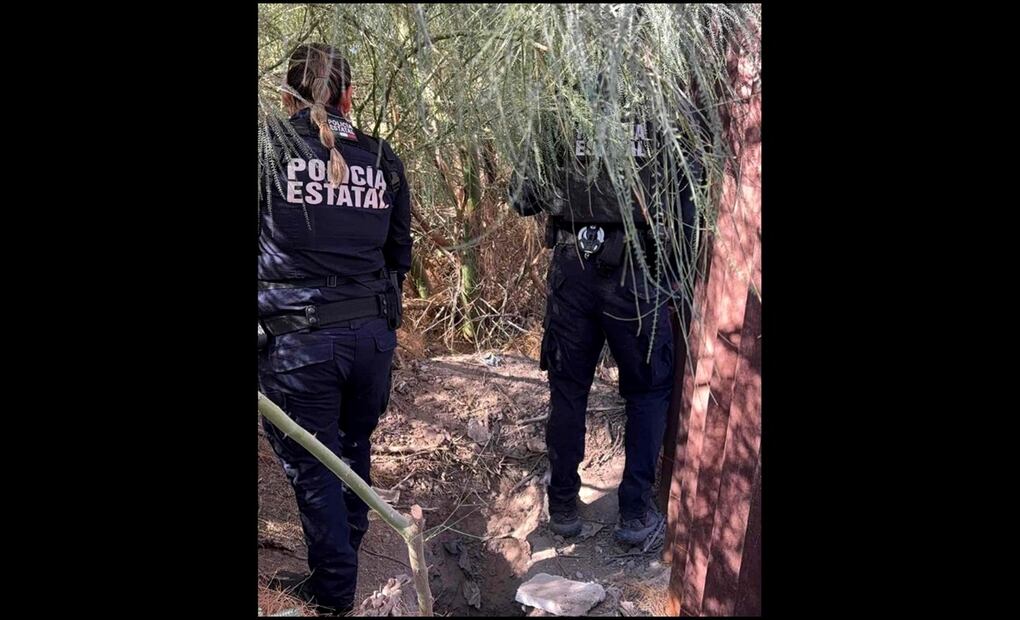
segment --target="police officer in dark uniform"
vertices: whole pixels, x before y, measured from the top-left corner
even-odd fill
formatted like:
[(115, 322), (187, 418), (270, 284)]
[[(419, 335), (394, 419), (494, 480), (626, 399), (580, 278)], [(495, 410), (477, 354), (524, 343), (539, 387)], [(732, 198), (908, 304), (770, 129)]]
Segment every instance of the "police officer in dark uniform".
[[(623, 121), (633, 127), (633, 155), (641, 185), (623, 210), (604, 167), (592, 182), (584, 171), (593, 163), (588, 142), (579, 134), (575, 144), (556, 149), (560, 167), (542, 187), (525, 177), (512, 189), (512, 205), (521, 216), (548, 212), (547, 247), (554, 249), (548, 275), (548, 296), (540, 366), (548, 372), (552, 407), (546, 433), (551, 475), (547, 490), (551, 530), (563, 536), (574, 536), (582, 530), (576, 502), (581, 483), (577, 469), (584, 456), (586, 406), (595, 369), (606, 340), (619, 368), (619, 391), (626, 401), (625, 468), (619, 488), (619, 520), (614, 533), (620, 542), (638, 545), (657, 528), (661, 517), (652, 505), (652, 491), (673, 383), (673, 341), (666, 302), (678, 279), (662, 266), (690, 259), (689, 246), (695, 219), (691, 190), (671, 150), (663, 147), (663, 131), (637, 117)], [(677, 238), (684, 258), (664, 254), (677, 247)], [(638, 253), (643, 253), (647, 272), (641, 268)]]
[[(259, 276), (259, 381), (264, 394), (351, 466), (357, 474), (370, 483), (370, 437), (389, 401), (392, 354), (401, 317), (400, 288), (411, 263), (409, 191), (402, 164), (387, 144), (355, 129), (347, 118), (351, 108), (351, 74), (348, 62), (332, 47), (314, 43), (297, 48), (290, 60), (283, 97), (293, 132), (304, 144), (287, 144), (285, 139), (275, 139), (276, 159), (260, 189)], [(367, 506), (315, 457), (267, 422), (264, 429), (296, 493), (312, 573), (306, 584), (312, 601), (327, 613), (343, 613), (352, 608), (356, 585), (359, 545), (368, 527)]]

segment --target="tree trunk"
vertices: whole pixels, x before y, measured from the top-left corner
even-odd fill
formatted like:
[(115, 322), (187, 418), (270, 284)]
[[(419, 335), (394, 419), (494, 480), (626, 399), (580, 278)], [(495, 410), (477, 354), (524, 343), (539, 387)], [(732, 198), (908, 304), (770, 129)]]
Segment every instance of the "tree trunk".
[[(479, 220), (481, 193), (481, 167), (477, 150), (474, 144), (461, 149), (464, 183), (464, 199), (461, 214), (462, 244), (472, 240), (480, 231)], [(474, 343), (476, 336), (474, 302), (477, 296), (479, 277), (477, 270), (477, 247), (469, 247), (461, 251), (460, 280), (460, 292), (463, 321), (461, 330), (464, 337)]]

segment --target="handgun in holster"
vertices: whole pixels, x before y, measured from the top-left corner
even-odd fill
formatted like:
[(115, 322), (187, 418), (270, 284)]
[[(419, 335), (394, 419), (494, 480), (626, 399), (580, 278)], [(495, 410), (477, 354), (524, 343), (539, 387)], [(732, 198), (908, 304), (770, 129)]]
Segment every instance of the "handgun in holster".
[(398, 275), (395, 270), (388, 270), (388, 277), (390, 285), (387, 294), (387, 317), (389, 328), (396, 330), (402, 325), (402, 296), (399, 283)]

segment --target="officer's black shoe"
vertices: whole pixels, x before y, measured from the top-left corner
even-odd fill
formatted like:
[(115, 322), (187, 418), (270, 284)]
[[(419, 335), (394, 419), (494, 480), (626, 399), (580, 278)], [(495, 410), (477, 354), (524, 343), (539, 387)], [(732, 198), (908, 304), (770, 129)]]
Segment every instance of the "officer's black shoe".
[(661, 516), (655, 511), (650, 509), (640, 518), (625, 520), (621, 519), (615, 527), (614, 532), (616, 540), (622, 543), (632, 545), (638, 545), (645, 541), (658, 527), (661, 521)]
[(550, 520), (550, 529), (555, 533), (564, 537), (570, 537), (578, 535), (582, 529), (582, 523), (576, 510), (569, 512), (552, 512)]

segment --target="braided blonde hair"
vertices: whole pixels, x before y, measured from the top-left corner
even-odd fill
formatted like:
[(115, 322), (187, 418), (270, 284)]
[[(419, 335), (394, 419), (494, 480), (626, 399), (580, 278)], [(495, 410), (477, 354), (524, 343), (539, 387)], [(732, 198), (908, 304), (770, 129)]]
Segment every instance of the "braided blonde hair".
[(342, 95), (351, 84), (351, 73), (349, 64), (332, 46), (317, 43), (301, 45), (297, 48), (290, 59), (283, 99), (284, 104), (292, 114), (305, 107), (311, 107), (311, 120), (318, 126), (320, 141), (330, 152), (327, 176), (328, 182), (335, 187), (341, 183), (347, 171), (347, 165), (335, 142), (335, 135), (328, 125), (327, 104), (336, 108)]

